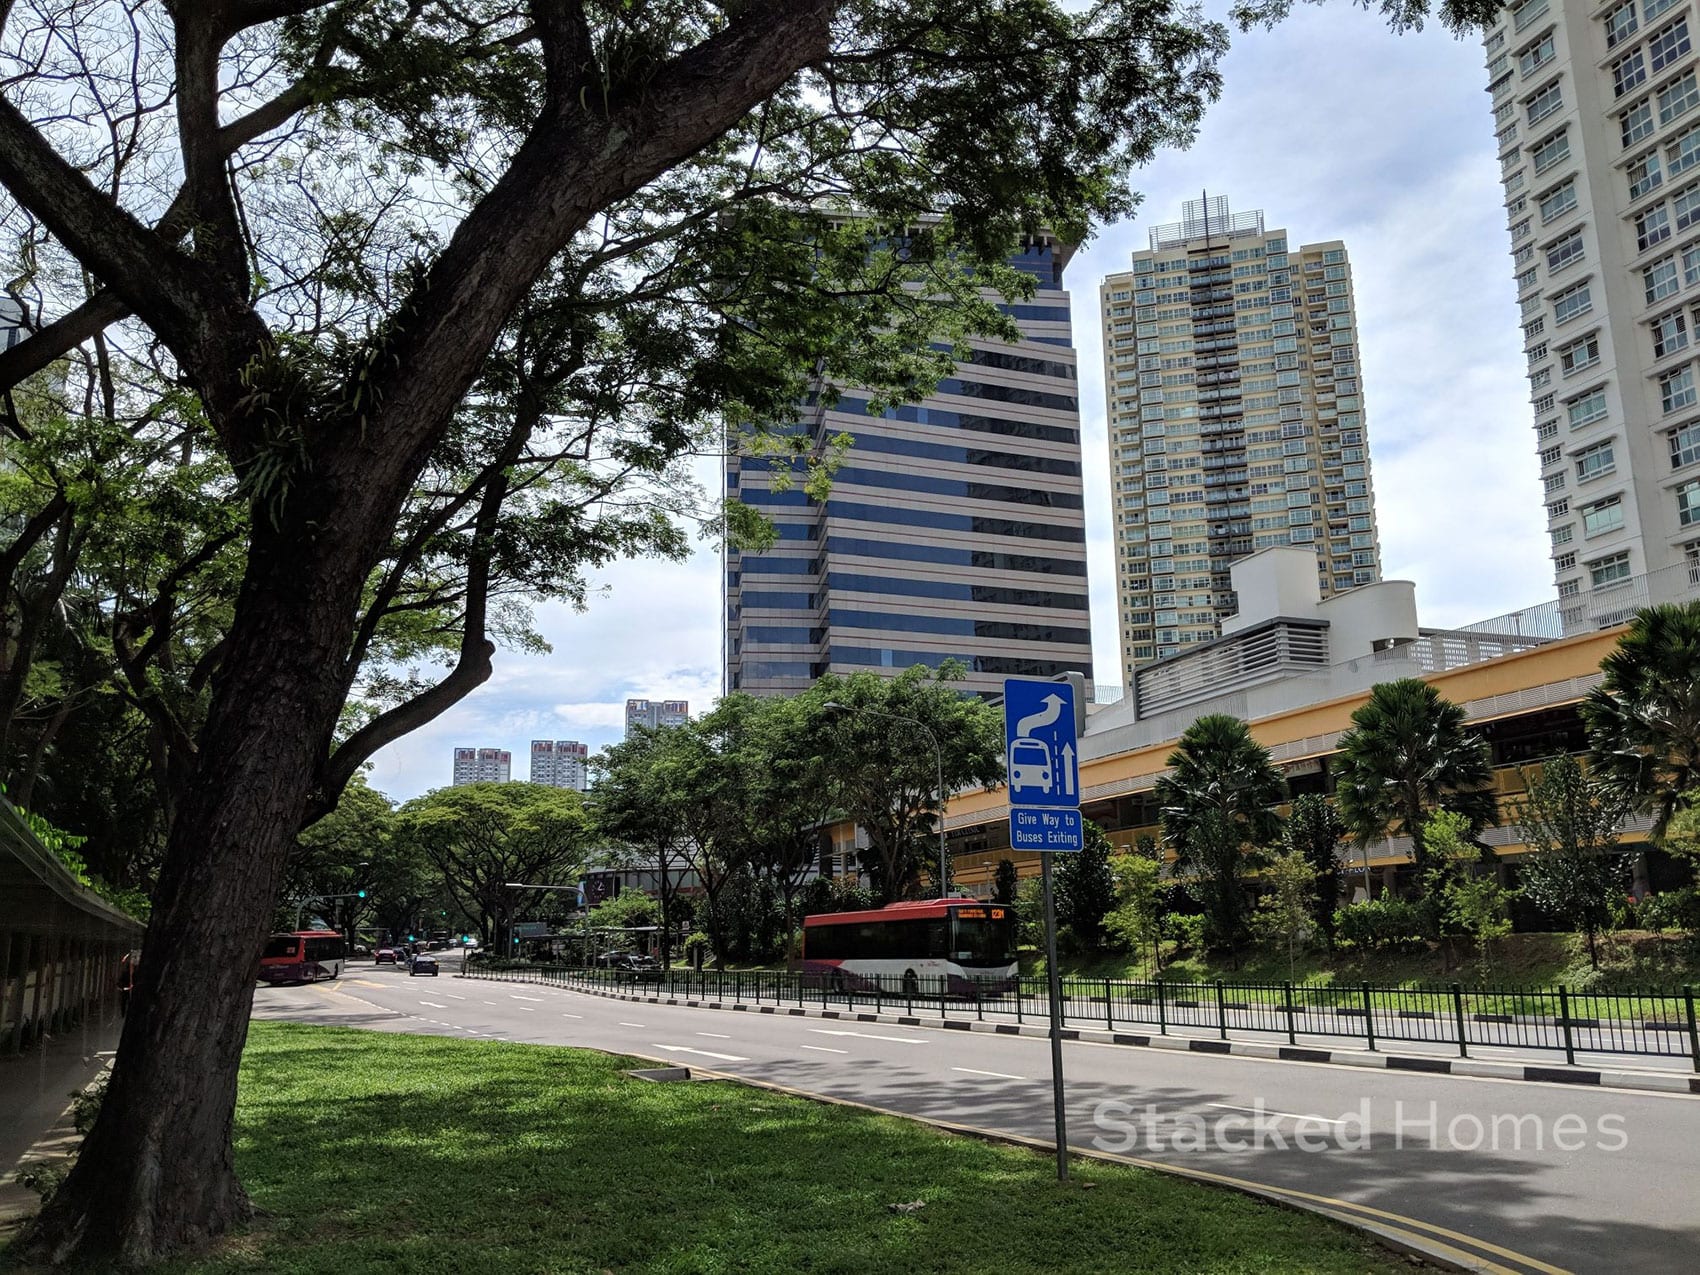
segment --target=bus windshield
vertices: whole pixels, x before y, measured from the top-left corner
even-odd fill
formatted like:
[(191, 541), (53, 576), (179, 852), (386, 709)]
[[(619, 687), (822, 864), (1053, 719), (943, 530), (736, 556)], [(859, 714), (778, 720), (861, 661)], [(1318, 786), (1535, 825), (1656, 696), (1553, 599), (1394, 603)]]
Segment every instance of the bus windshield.
[(278, 935), (269, 939), (262, 953), (262, 959), (283, 959), (296, 957), (300, 950), (301, 938), (294, 935)]
[(1016, 959), (1015, 937), (1008, 910), (1003, 908), (958, 909), (953, 915), (951, 955), (960, 964), (980, 966), (998, 966), (1010, 964)]

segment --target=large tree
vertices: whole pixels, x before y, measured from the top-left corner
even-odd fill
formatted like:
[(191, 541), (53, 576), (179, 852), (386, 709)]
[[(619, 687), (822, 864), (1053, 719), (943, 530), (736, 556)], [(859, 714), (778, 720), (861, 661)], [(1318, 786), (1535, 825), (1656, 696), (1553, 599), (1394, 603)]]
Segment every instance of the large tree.
[(1658, 840), (1700, 782), (1700, 602), (1663, 605), (1642, 610), (1601, 665), (1602, 680), (1580, 707), (1588, 734), (1592, 771), (1611, 790), (1653, 818), (1653, 837)]
[(953, 685), (963, 666), (947, 659), (937, 670), (918, 664), (889, 679), (867, 672), (822, 677), (797, 700), (817, 725), (811, 754), (825, 757), (834, 805), (867, 832), (870, 846), (863, 863), (882, 902), (917, 897), (925, 874), (938, 894), (949, 866), (939, 864), (938, 831), (942, 799), (961, 788), (991, 786), (1004, 778), (1002, 723), (996, 710)]
[(1439, 809), (1463, 814), (1474, 833), (1494, 820), (1496, 808), (1488, 743), (1464, 728), (1464, 711), (1421, 679), (1409, 678), (1375, 685), (1367, 701), (1352, 714), (1352, 726), (1339, 740), (1339, 750), (1333, 762), (1339, 812), (1349, 832), (1360, 845), (1401, 833), (1410, 837), (1419, 880), (1429, 864), (1423, 830), (1430, 816)]
[(448, 899), (477, 926), (487, 950), (500, 951), (499, 941), (510, 948), (509, 933), (519, 911), (537, 906), (536, 895), (512, 887), (575, 885), (580, 879), (590, 841), (591, 823), (578, 792), (531, 783), (483, 783), (439, 789), (404, 804), (396, 813), (394, 838), (399, 848), (431, 863)]
[(1611, 923), (1614, 906), (1620, 903), (1630, 882), (1629, 859), (1619, 846), (1621, 823), (1632, 807), (1632, 799), (1585, 770), (1576, 758), (1563, 754), (1533, 771), (1525, 771), (1526, 793), (1514, 803), (1513, 812), (1530, 852), (1518, 866), (1521, 891), (1560, 923), (1584, 932), (1591, 965), (1598, 966), (1597, 933)]
[(1284, 781), (1266, 749), (1255, 741), (1244, 721), (1227, 714), (1209, 714), (1194, 720), (1166, 761), (1170, 771), (1158, 780), (1155, 791), (1165, 841), (1174, 849), (1177, 869), (1204, 910), (1207, 945), (1218, 950), (1232, 950), (1245, 938), (1248, 916), (1241, 876), (1257, 863), (1259, 853), (1280, 831), (1276, 807), (1284, 793)]
[(1314, 924), (1332, 946), (1341, 880), (1338, 852), (1346, 832), (1344, 824), (1332, 803), (1319, 794), (1311, 793), (1295, 798), (1282, 828), (1282, 842), (1287, 852), (1301, 854), (1310, 865), (1314, 880), (1310, 895)]
[[(178, 959), (143, 963), (111, 1087), (82, 1157), (33, 1232), (41, 1252), (146, 1260), (248, 1217), (229, 1142), (237, 1072), (258, 949), (297, 829), (325, 810), (371, 752), (438, 715), (487, 677), (500, 616), (487, 603), (518, 446), (572, 458), (583, 413), (626, 423), (621, 452), (645, 464), (690, 446), (694, 426), (716, 413), (740, 426), (783, 425), (811, 375), (912, 396), (950, 363), (933, 334), (998, 329), (974, 282), (1020, 292), (1001, 262), (1021, 231), (1046, 226), (1071, 239), (1133, 205), (1125, 177), (1159, 145), (1188, 138), (1216, 81), (1223, 32), (1180, 4), (1107, 0), (1080, 13), (1045, 0), (688, 0), (640, 7), (614, 0), (23, 0), (0, 0), (0, 171), (30, 253), (76, 285), (55, 290), (34, 336), (0, 356), (0, 385), (11, 384), (119, 325), (185, 389), (232, 478), (243, 515), (234, 603), (178, 754), (185, 777), (161, 869), (149, 943)], [(341, 716), (374, 651), (372, 624), (431, 602), (401, 585), (437, 528), (459, 519), (466, 581), (448, 673), (379, 696), (353, 731)], [(576, 416), (455, 448), (460, 411), (495, 351), (509, 346), (528, 299), (553, 278), (578, 325), (548, 381), (572, 394)], [(532, 524), (570, 547), (572, 514)], [(440, 498), (420, 524), (404, 516), (420, 493)], [(444, 493), (427, 476), (444, 467), (468, 478)], [(894, 237), (934, 213), (943, 219), (921, 234)], [(867, 222), (846, 227), (836, 211), (853, 205)]]

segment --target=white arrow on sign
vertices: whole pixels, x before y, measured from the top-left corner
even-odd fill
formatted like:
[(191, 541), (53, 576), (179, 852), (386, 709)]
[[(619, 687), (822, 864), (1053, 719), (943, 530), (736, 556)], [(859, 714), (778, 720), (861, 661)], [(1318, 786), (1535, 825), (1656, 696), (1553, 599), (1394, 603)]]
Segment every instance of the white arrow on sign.
[(1075, 779), (1074, 762), (1075, 752), (1072, 744), (1065, 743), (1061, 751), (1063, 759), (1063, 779), (1064, 795), (1075, 796)]
[(652, 1044), (651, 1047), (676, 1053), (682, 1052), (730, 1062), (749, 1061), (744, 1057), (730, 1055), (678, 1045)]
[(1065, 703), (1062, 697), (1053, 693), (1048, 695), (1041, 701), (1046, 707), (1040, 711), (1018, 720), (1015, 733), (1018, 738), (1029, 735), (1033, 730), (1048, 726), (1056, 722), (1060, 716)]

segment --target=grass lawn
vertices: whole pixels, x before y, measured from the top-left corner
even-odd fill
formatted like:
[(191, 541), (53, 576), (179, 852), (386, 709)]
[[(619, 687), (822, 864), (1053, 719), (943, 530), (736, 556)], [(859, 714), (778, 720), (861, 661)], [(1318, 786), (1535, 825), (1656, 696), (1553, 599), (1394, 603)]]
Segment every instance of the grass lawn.
[[(251, 1230), (171, 1272), (311, 1272), (455, 1275), (591, 1272), (993, 1271), (1374, 1272), (1410, 1269), (1411, 1264), (1324, 1220), (1147, 1171), (1081, 1162), (1073, 1186), (1058, 1186), (1049, 1157), (936, 1132), (910, 1122), (722, 1083), (645, 1084), (619, 1074), (629, 1061), (577, 1050), (255, 1022), (244, 1063), (236, 1136), (240, 1172), (264, 1218)], [(925, 1208), (898, 1215), (888, 1205), (920, 1200)]]

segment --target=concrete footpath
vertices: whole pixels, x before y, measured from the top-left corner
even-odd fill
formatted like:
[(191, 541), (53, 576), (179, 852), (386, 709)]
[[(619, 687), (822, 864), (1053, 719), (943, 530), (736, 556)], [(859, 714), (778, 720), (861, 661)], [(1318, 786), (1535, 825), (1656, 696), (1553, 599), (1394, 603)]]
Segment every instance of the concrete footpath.
[(40, 1207), (37, 1193), (16, 1183), (18, 1169), (31, 1160), (60, 1158), (76, 1146), (78, 1138), (71, 1121), (72, 1095), (96, 1079), (109, 1064), (117, 1044), (119, 1021), (104, 1026), (90, 1025), (52, 1040), (20, 1057), (0, 1059), (0, 1243), (4, 1243)]

